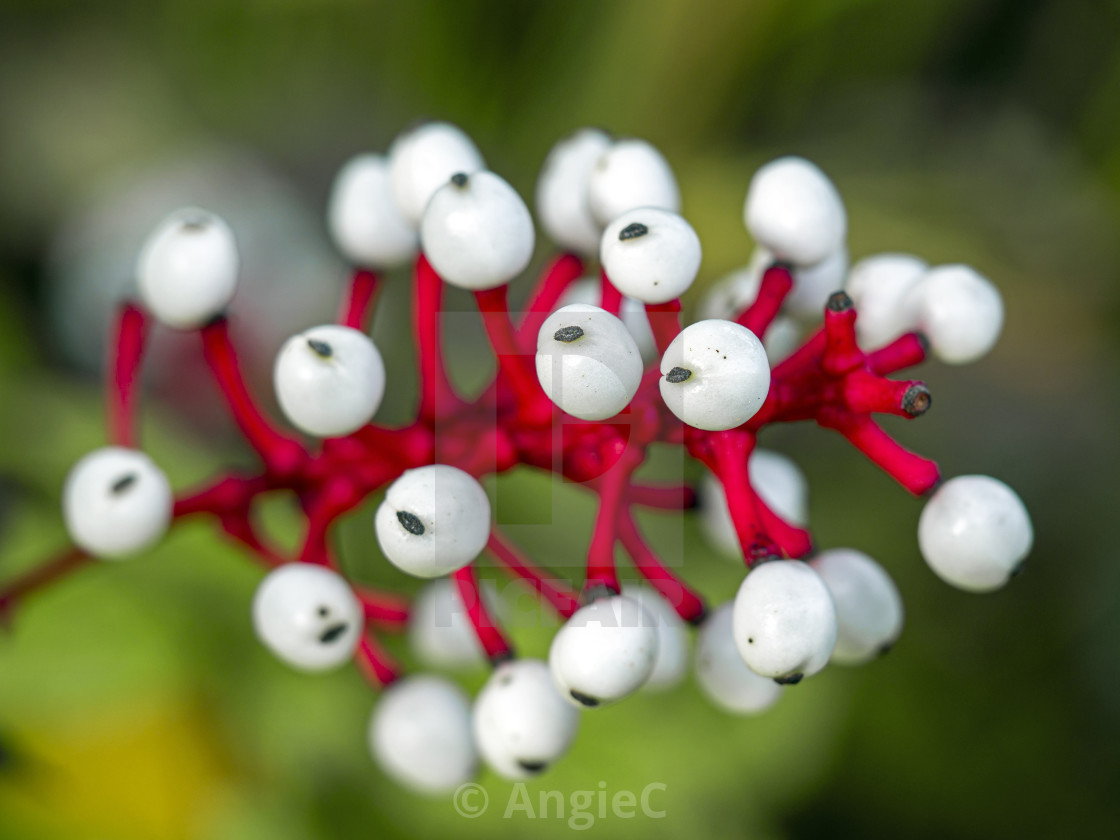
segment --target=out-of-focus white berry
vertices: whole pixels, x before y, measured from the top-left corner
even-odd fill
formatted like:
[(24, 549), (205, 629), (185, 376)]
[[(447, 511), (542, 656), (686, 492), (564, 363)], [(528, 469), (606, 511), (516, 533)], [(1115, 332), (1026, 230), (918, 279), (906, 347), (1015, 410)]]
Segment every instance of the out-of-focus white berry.
[(617, 595), (598, 599), (576, 611), (555, 635), (550, 649), (549, 663), (553, 678), (561, 695), (580, 708), (593, 708), (618, 701), (640, 688), (651, 675), (657, 658), (659, 637), (655, 620), (643, 606), (631, 598)]
[(411, 224), (418, 226), (428, 203), (434, 193), (456, 173), (471, 174), (486, 167), (483, 158), (471, 138), (457, 126), (444, 122), (428, 122), (399, 135), (390, 146), (388, 157), (393, 196), (400, 211)]
[[(638, 346), (643, 362), (650, 362), (657, 357), (656, 343), (644, 304), (635, 298), (623, 296), (619, 316)], [(599, 277), (582, 277), (569, 286), (558, 302), (559, 307), (577, 303), (598, 306), (601, 301), (601, 293), (602, 285)]]
[(239, 255), (233, 234), (226, 222), (213, 213), (193, 206), (174, 211), (162, 221), (144, 243), (139, 255), (136, 270), (139, 293), (144, 303), (160, 322), (179, 329), (197, 328), (219, 315), (230, 301), (235, 291), (239, 266)]
[(591, 214), (589, 202), (589, 186), (592, 173), (598, 160), (611, 143), (609, 136), (598, 129), (584, 128), (554, 145), (544, 163), (536, 188), (536, 206), (538, 218), (547, 234), (557, 245), (583, 255), (593, 255), (598, 250), (602, 227)]
[(732, 714), (758, 714), (771, 707), (780, 697), (784, 689), (772, 679), (758, 675), (746, 664), (739, 652), (733, 633), (733, 603), (729, 602), (722, 605), (707, 616), (699, 629), (695, 655), (695, 674), (697, 682), (704, 693), (714, 704)]
[(640, 207), (622, 214), (608, 225), (602, 236), (600, 254), (602, 264), (612, 284), (622, 293), (646, 303), (663, 303), (681, 296), (692, 285), (700, 266), (702, 255), (699, 238), (688, 222), (674, 212), (648, 207)]
[(363, 625), (362, 608), (348, 583), (338, 574), (322, 566), (292, 563), (277, 567), (267, 575), (258, 587), (253, 600), (252, 611), (254, 629), (261, 642), (283, 661), (296, 668), (308, 671), (319, 671), (338, 667), (350, 660), (359, 641)]
[(893, 645), (901, 633), (904, 619), (903, 603), (895, 583), (883, 567), (864, 553), (853, 549), (833, 549), (821, 553), (809, 563), (824, 580), (832, 596), (836, 609), (838, 628), (837, 640), (831, 659), (834, 664), (855, 665), (869, 661)]
[(804, 562), (783, 560), (760, 563), (748, 573), (734, 601), (733, 628), (735, 642), (743, 659), (757, 674), (788, 683), (796, 682), (821, 670), (829, 662), (837, 637), (837, 617), (833, 600), (824, 581), (814, 569)]
[[(763, 272), (773, 259), (766, 249), (756, 248), (749, 264), (726, 275), (715, 282), (706, 292), (697, 309), (697, 317), (701, 320), (716, 319), (733, 320), (757, 299)], [(796, 320), (780, 312), (771, 323), (763, 338), (763, 344), (772, 368), (786, 358), (801, 344), (802, 329)]]
[(144, 550), (162, 538), (170, 524), (173, 505), (171, 488), (163, 471), (143, 452), (128, 448), (111, 446), (95, 450), (82, 457), (69, 472), (62, 493), (63, 516), (69, 536), (77, 546), (92, 555), (105, 559), (115, 559)]
[(386, 374), (381, 355), (369, 337), (354, 328), (336, 325), (324, 325), (307, 330), (289, 339), (278, 353), (274, 367), (274, 386), (280, 406), (289, 421), (308, 434), (323, 438), (345, 436), (368, 424), (379, 407), (384, 394)]
[(498, 666), (478, 695), (473, 710), (473, 732), (480, 754), (489, 766), (504, 777), (516, 780), (529, 778), (542, 772), (568, 750), (578, 730), (579, 712), (559, 696), (546, 663), (535, 659), (517, 659)]
[(1028, 512), (1017, 494), (1002, 481), (983, 475), (966, 475), (947, 480), (926, 503), (919, 520), (918, 537), (922, 555), (936, 574), (950, 584), (966, 591), (985, 592), (1001, 588), (1019, 568), (1033, 546), (1033, 528)]
[(398, 679), (385, 689), (374, 710), (369, 727), (369, 746), (374, 759), (385, 772), (398, 782), (419, 793), (434, 794), (450, 792), (471, 779), (477, 769), (477, 753), (473, 739), (469, 701), (463, 690), (446, 678), (422, 674)]
[(448, 283), (468, 290), (486, 290), (502, 285), (523, 271), (532, 257), (535, 235), (529, 210), (517, 192), (504, 180), (491, 172), (479, 171), (468, 176), (462, 173), (455, 174), (433, 195), (421, 220), (420, 235), (424, 252), (438, 274)]
[(640, 207), (660, 208), (677, 213), (680, 209), (680, 194), (673, 171), (664, 156), (653, 146), (644, 140), (624, 139), (615, 142), (599, 156), (591, 173), (588, 189), (588, 201), (591, 214), (601, 227), (605, 227), (625, 212)]
[(777, 159), (759, 168), (750, 182), (744, 209), (744, 219), (747, 228), (758, 244), (768, 249), (780, 258), (801, 266), (809, 266), (820, 262), (839, 250), (844, 243), (847, 229), (846, 211), (839, 194), (830, 180), (816, 165), (802, 158), (790, 156)]
[[(752, 486), (764, 503), (776, 514), (791, 524), (802, 527), (808, 524), (808, 483), (802, 470), (788, 457), (770, 450), (755, 448), (748, 461), (749, 476)], [(742, 559), (741, 549), (728, 506), (722, 484), (714, 474), (706, 471), (700, 485), (702, 535), (711, 546), (729, 557)]]
[(886, 253), (864, 258), (852, 266), (845, 287), (857, 311), (856, 329), (859, 346), (866, 351), (879, 349), (914, 328), (906, 301), (909, 292), (929, 269), (926, 263), (917, 257), (908, 254)]
[(627, 584), (623, 586), (622, 594), (638, 603), (653, 620), (658, 637), (657, 654), (652, 672), (643, 686), (643, 690), (662, 691), (676, 686), (681, 682), (688, 668), (688, 639), (685, 624), (676, 611), (658, 592), (648, 585)]
[(544, 322), (538, 335), (536, 359), (537, 376), (546, 395), (565, 412), (585, 420), (601, 420), (614, 416), (628, 405), (639, 387), (643, 369), (640, 353), (634, 340), (620, 319), (594, 305), (572, 304), (553, 312)]
[(683, 329), (670, 344), (661, 360), (660, 392), (665, 403), (678, 418), (691, 426), (710, 431), (724, 430), (736, 427), (750, 419), (761, 407), (767, 395), (770, 383), (770, 368), (763, 345), (751, 331), (731, 321), (707, 320), (695, 323)]
[(329, 231), (336, 246), (347, 259), (356, 265), (374, 268), (389, 268), (409, 260), (416, 252), (418, 241), (416, 229), (401, 213), (394, 200), (387, 159), (380, 155), (368, 153), (352, 157), (336, 175), (329, 200), (327, 218)]
[(1003, 326), (1004, 310), (1000, 293), (992, 283), (973, 269), (963, 265), (946, 265), (932, 268), (909, 291), (906, 304), (912, 322), (928, 337), (933, 355), (950, 364), (965, 364), (973, 362), (987, 354), (997, 341)]
[(479, 482), (467, 473), (453, 466), (437, 464), (405, 471), (389, 488), (375, 516), (375, 528), (378, 541), (387, 559), (406, 573), (422, 578), (439, 577), (469, 564), (485, 547), (490, 535), (491, 513), (488, 497)]
[(795, 266), (792, 273), (794, 284), (784, 304), (785, 311), (803, 320), (817, 321), (821, 319), (828, 299), (831, 294), (843, 288), (848, 269), (849, 259), (847, 247), (843, 244), (819, 262), (808, 266)]
[[(463, 670), (479, 666), (487, 661), (454, 581), (448, 578), (437, 578), (423, 587), (410, 606), (408, 626), (409, 647), (421, 662), (432, 669)], [(487, 590), (482, 588), (483, 597), (489, 609), (494, 606), (492, 598), (488, 597)]]

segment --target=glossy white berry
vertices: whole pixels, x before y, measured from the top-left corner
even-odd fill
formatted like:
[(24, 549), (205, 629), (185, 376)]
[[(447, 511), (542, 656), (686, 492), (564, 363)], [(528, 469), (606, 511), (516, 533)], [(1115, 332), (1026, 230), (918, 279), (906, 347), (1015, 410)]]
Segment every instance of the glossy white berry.
[(704, 693), (714, 704), (732, 714), (758, 714), (772, 706), (780, 697), (784, 688), (772, 679), (758, 675), (748, 666), (739, 652), (733, 633), (733, 603), (729, 602), (720, 606), (706, 617), (698, 632), (695, 656), (695, 674), (697, 682)]
[(418, 244), (418, 236), (414, 227), (401, 213), (394, 200), (387, 158), (376, 154), (360, 154), (350, 159), (336, 175), (329, 200), (327, 218), (329, 231), (336, 246), (347, 259), (356, 265), (374, 268), (388, 268), (406, 262), (415, 254)]
[(1000, 293), (992, 283), (973, 269), (963, 265), (947, 265), (933, 268), (909, 290), (907, 302), (913, 321), (929, 340), (933, 354), (942, 361), (952, 364), (965, 364), (973, 362), (987, 354), (997, 341), (1003, 326), (1004, 310)]
[(813, 163), (798, 157), (783, 157), (766, 164), (756, 172), (750, 183), (744, 209), (744, 222), (758, 244), (768, 249), (780, 258), (801, 266), (813, 265), (833, 254), (844, 244), (847, 228), (846, 211), (837, 190), (825, 174)]
[(601, 240), (600, 260), (612, 284), (623, 294), (647, 303), (663, 303), (681, 296), (692, 285), (700, 266), (702, 255), (699, 238), (688, 222), (674, 212), (647, 207), (638, 207), (619, 216), (606, 227)]
[(591, 214), (589, 202), (589, 187), (591, 175), (599, 158), (611, 143), (609, 136), (600, 129), (585, 128), (560, 141), (553, 147), (545, 161), (536, 188), (536, 206), (538, 219), (549, 237), (559, 246), (583, 255), (594, 255), (598, 250), (602, 227)]
[[(635, 298), (623, 296), (619, 316), (636, 343), (644, 364), (651, 361), (657, 357), (656, 344), (644, 304)], [(558, 301), (558, 307), (579, 303), (597, 306), (601, 303), (602, 286), (600, 278), (588, 276), (581, 278), (569, 286)]]
[(372, 755), (381, 768), (396, 781), (419, 793), (436, 794), (452, 791), (475, 776), (478, 760), (473, 737), (469, 700), (460, 687), (445, 678), (422, 674), (398, 679), (385, 689), (374, 710), (369, 727), (369, 743)]
[[(779, 453), (756, 447), (748, 460), (749, 475), (752, 486), (760, 498), (774, 513), (793, 525), (804, 527), (808, 522), (808, 483), (804, 474), (794, 461)], [(728, 506), (722, 484), (714, 474), (706, 471), (700, 485), (702, 536), (715, 548), (725, 555), (738, 559), (743, 556)]]
[(908, 254), (886, 253), (865, 258), (853, 265), (844, 288), (851, 298), (857, 312), (856, 329), (859, 346), (866, 351), (879, 349), (915, 327), (907, 302), (909, 292), (925, 274), (929, 268), (923, 260)]
[(484, 160), (471, 138), (457, 126), (444, 122), (428, 122), (399, 135), (390, 146), (388, 157), (393, 195), (400, 212), (413, 226), (418, 226), (428, 203), (434, 193), (456, 173), (471, 174), (484, 168)]
[(163, 471), (143, 452), (128, 448), (111, 446), (95, 450), (82, 457), (69, 472), (62, 493), (63, 516), (69, 536), (77, 546), (92, 555), (106, 559), (115, 559), (144, 550), (162, 538), (170, 524), (173, 505), (171, 488)]
[(229, 303), (235, 291), (239, 266), (239, 255), (233, 234), (226, 222), (213, 213), (194, 207), (178, 209), (163, 220), (145, 242), (138, 257), (136, 272), (139, 293), (145, 305), (161, 323), (180, 329), (197, 328), (219, 315)]
[(552, 313), (544, 322), (538, 335), (536, 359), (537, 376), (546, 395), (565, 412), (585, 420), (601, 420), (614, 416), (627, 406), (637, 391), (643, 371), (643, 363), (636, 343), (620, 319), (596, 306), (572, 303)]
[(691, 426), (710, 431), (731, 429), (749, 420), (761, 407), (768, 393), (770, 382), (770, 367), (763, 345), (751, 331), (731, 321), (705, 320), (688, 326), (671, 342), (661, 360), (660, 392), (665, 403), (678, 418)]
[(588, 201), (592, 215), (601, 227), (607, 226), (623, 213), (639, 207), (659, 208), (676, 213), (680, 210), (680, 194), (672, 169), (662, 154), (648, 142), (637, 139), (623, 139), (615, 142), (599, 156), (591, 173), (588, 189)]
[(659, 637), (655, 620), (640, 603), (621, 594), (597, 599), (576, 611), (555, 635), (549, 652), (549, 665), (558, 690), (573, 704), (582, 708), (592, 708), (618, 701), (640, 688), (652, 674), (657, 657)]
[(322, 566), (291, 562), (270, 572), (257, 588), (252, 605), (253, 623), (257, 638), (280, 659), (296, 668), (308, 671), (320, 671), (338, 667), (350, 660), (359, 641), (363, 626), (362, 608), (348, 583), (338, 574)]
[(734, 601), (733, 626), (735, 642), (744, 661), (759, 675), (793, 683), (822, 669), (831, 657), (837, 636), (837, 619), (834, 603), (825, 582), (810, 565), (800, 561), (776, 560), (759, 564), (748, 573)]
[(386, 374), (381, 355), (369, 337), (357, 330), (345, 326), (325, 325), (307, 330), (290, 338), (281, 348), (274, 366), (274, 386), (281, 409), (292, 424), (308, 434), (323, 438), (345, 436), (368, 424), (379, 407), (384, 394)]
[(535, 659), (517, 659), (499, 665), (477, 696), (473, 711), (473, 732), (480, 754), (489, 766), (502, 776), (511, 779), (525, 779), (537, 775), (567, 752), (578, 730), (580, 713), (558, 694), (546, 663)]
[(375, 530), (380, 547), (389, 561), (406, 573), (425, 578), (442, 576), (467, 565), (480, 554), (489, 539), (491, 510), (488, 498), (480, 483), (466, 472), (452, 466), (437, 464), (405, 471), (389, 488), (375, 516)]
[(1028, 512), (1017, 494), (1000, 480), (981, 475), (965, 475), (948, 480), (937, 490), (924, 507), (919, 522), (918, 536), (921, 553), (934, 572), (948, 583), (966, 591), (985, 592), (1001, 588), (1020, 567), (1033, 546), (1033, 528)]
[[(431, 668), (454, 670), (462, 670), (484, 664), (486, 658), (469, 619), (455, 582), (448, 578), (439, 578), (425, 585), (410, 605), (408, 627), (409, 646), (421, 662)], [(483, 594), (488, 607), (493, 608), (492, 599)]]
[(638, 603), (653, 621), (658, 637), (657, 654), (651, 674), (642, 686), (643, 690), (662, 691), (676, 686), (681, 682), (688, 668), (688, 636), (685, 624), (676, 611), (658, 592), (648, 585), (627, 584), (623, 586), (622, 594)]
[(828, 299), (832, 293), (843, 289), (848, 270), (849, 258), (847, 247), (843, 244), (820, 261), (810, 266), (795, 266), (792, 272), (793, 286), (784, 304), (784, 310), (801, 319), (817, 321), (822, 317)]
[(904, 618), (903, 602), (895, 583), (883, 567), (864, 553), (853, 549), (835, 549), (822, 552), (809, 562), (828, 587), (836, 608), (838, 631), (836, 644), (831, 659), (833, 663), (852, 665), (865, 663), (891, 647), (901, 634)]
[(422, 218), (420, 232), (423, 249), (436, 272), (450, 284), (469, 290), (491, 289), (504, 284), (524, 270), (532, 256), (535, 235), (531, 216), (523, 200), (507, 182), (491, 172), (479, 171), (468, 176), (462, 173), (456, 174), (433, 195)]

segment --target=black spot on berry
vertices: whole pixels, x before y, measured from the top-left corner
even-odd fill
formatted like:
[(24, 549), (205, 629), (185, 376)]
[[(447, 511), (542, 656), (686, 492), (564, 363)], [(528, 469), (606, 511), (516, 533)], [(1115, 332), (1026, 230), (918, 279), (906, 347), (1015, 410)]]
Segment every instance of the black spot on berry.
[(112, 493), (116, 495), (123, 493), (135, 484), (139, 480), (139, 476), (135, 473), (127, 473), (114, 481), (110, 488)]
[(311, 350), (319, 356), (325, 359), (333, 357), (333, 347), (328, 343), (319, 339), (308, 338), (307, 343)]
[(798, 683), (803, 679), (804, 674), (799, 672), (790, 675), (775, 677), (774, 681), (780, 685), (794, 685)]
[(415, 515), (406, 511), (398, 511), (396, 515), (399, 522), (405, 530), (414, 535), (421, 535), (425, 533), (425, 527), (419, 518)]
[(665, 375), (665, 379), (669, 382), (675, 384), (681, 383), (691, 378), (692, 374), (691, 370), (679, 366), (673, 368)]
[(637, 221), (626, 226), (619, 234), (619, 240), (624, 241), (641, 237), (648, 234), (649, 230), (647, 226)]
[(469, 179), (467, 174), (462, 172), (457, 172), (451, 176), (450, 181), (457, 187), (461, 188), (465, 187)]
[(554, 334), (554, 340), (565, 343), (571, 343), (581, 338), (585, 335), (584, 330), (578, 326), (569, 326), (558, 329)]
[(575, 690), (570, 690), (570, 696), (581, 704), (589, 708), (598, 706), (600, 701), (595, 698)]
[(547, 762), (518, 760), (518, 765), (527, 772), (533, 774), (538, 774), (547, 768)]
[(322, 632), (318, 638), (321, 644), (329, 644), (334, 642), (340, 638), (348, 629), (349, 625), (345, 623), (340, 623), (331, 626)]

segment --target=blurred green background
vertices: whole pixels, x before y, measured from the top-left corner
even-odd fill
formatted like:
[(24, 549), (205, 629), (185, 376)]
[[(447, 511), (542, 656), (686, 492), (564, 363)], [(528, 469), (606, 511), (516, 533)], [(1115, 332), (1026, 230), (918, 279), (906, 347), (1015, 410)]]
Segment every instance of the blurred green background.
[[(1001, 286), (1007, 306), (1007, 329), (994, 354), (972, 368), (923, 368), (937, 401), (928, 417), (890, 428), (952, 473), (983, 472), (1007, 480), (1031, 508), (1038, 540), (1026, 573), (997, 595), (971, 596), (945, 586), (921, 563), (914, 534), (920, 506), (831, 434), (809, 426), (769, 431), (762, 442), (793, 455), (811, 477), (813, 527), (822, 546), (856, 545), (883, 561), (900, 585), (908, 608), (906, 633), (889, 657), (859, 670), (826, 669), (758, 719), (732, 719), (710, 707), (691, 685), (586, 715), (574, 753), (528, 790), (636, 791), (657, 782), (663, 818), (598, 818), (588, 833), (614, 836), (1003, 838), (1118, 836), (1120, 822), (1120, 558), (1115, 547), (1120, 286), (1116, 280), (1120, 206), (1120, 3), (1103, 0), (879, 0), (458, 2), (346, 0), (179, 0), (157, 3), (0, 0), (0, 580), (30, 566), (64, 539), (56, 498), (70, 463), (103, 440), (99, 387), (105, 302), (118, 292), (140, 239), (165, 210), (192, 201), (227, 215), (246, 247), (244, 309), (269, 315), (239, 324), (260, 387), (282, 334), (330, 316), (345, 269), (327, 248), (321, 215), (333, 171), (354, 151), (382, 148), (415, 117), (450, 118), (474, 135), (491, 166), (530, 196), (536, 169), (556, 138), (585, 123), (651, 139), (670, 157), (705, 252), (703, 282), (746, 261), (751, 245), (741, 225), (741, 201), (752, 169), (778, 153), (808, 155), (835, 179), (849, 207), (852, 256), (904, 249), (936, 262), (969, 261)], [(565, 820), (501, 816), (512, 786), (487, 773), (491, 810), (476, 821), (457, 817), (449, 801), (420, 799), (391, 784), (369, 761), (364, 734), (373, 696), (354, 670), (317, 678), (294, 675), (270, 659), (250, 635), (248, 603), (261, 572), (197, 523), (134, 563), (90, 568), (30, 601), (0, 645), (0, 839), (136, 840), (566, 835)], [(163, 336), (145, 409), (146, 445), (179, 487), (247, 457), (189, 362), (197, 347)], [(583, 551), (593, 511), (585, 495), (520, 472), (498, 481), (499, 517), (508, 523), (554, 517), (554, 525), (514, 528), (521, 544), (556, 567)], [(733, 595), (742, 571), (704, 548), (693, 521), (664, 517), (649, 521), (657, 541), (715, 603)], [(404, 420), (414, 394), (404, 313), (407, 277), (390, 285), (373, 331), (390, 361), (390, 397), (382, 417)], [(378, 558), (366, 508), (345, 524), (346, 564), (357, 578), (415, 588)], [(476, 382), (488, 369), (476, 331), (464, 330), (456, 375)], [(283, 499), (268, 510), (277, 537), (293, 541), (297, 525)], [(548, 630), (519, 629), (526, 650), (544, 652)], [(656, 470), (680, 473), (680, 459), (666, 452)]]

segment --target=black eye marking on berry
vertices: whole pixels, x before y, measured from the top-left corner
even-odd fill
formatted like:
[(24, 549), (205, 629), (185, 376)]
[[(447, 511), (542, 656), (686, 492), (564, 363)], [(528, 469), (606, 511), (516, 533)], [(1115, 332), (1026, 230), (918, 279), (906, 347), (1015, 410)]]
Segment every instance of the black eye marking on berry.
[(774, 681), (780, 685), (794, 685), (798, 683), (803, 679), (804, 674), (799, 672), (790, 675), (779, 677), (775, 677)]
[(518, 760), (518, 765), (526, 771), (533, 774), (537, 774), (543, 771), (547, 766), (547, 762)]
[(582, 328), (578, 326), (568, 326), (558, 329), (554, 334), (554, 339), (559, 342), (570, 343), (582, 338), (585, 334)]
[(468, 174), (461, 172), (459, 172), (452, 175), (450, 179), (451, 183), (460, 188), (465, 187), (468, 182)]
[(574, 690), (570, 690), (570, 696), (581, 704), (587, 707), (594, 707), (598, 706), (600, 701), (597, 699), (581, 692)]
[(333, 347), (328, 343), (318, 339), (308, 338), (307, 343), (311, 350), (324, 359), (333, 357)]
[(139, 480), (139, 476), (135, 473), (127, 473), (113, 482), (110, 489), (113, 494), (120, 494), (124, 492), (134, 485)]
[(673, 368), (665, 375), (665, 379), (670, 383), (677, 384), (688, 380), (692, 375), (692, 371), (688, 369), (678, 366)]
[(619, 234), (619, 240), (624, 241), (641, 237), (648, 234), (649, 230), (647, 226), (637, 221), (626, 226)]
[(209, 217), (199, 214), (185, 216), (181, 222), (180, 226), (183, 231), (190, 232), (200, 232), (206, 229), (210, 223)]
[(322, 605), (318, 607), (317, 613), (321, 617), (325, 617), (329, 615), (330, 611), (329, 607)]
[(349, 625), (345, 623), (340, 623), (331, 626), (321, 633), (318, 639), (321, 644), (329, 644), (334, 642), (340, 638), (348, 629)]
[(399, 522), (405, 530), (414, 535), (422, 535), (425, 531), (425, 527), (419, 518), (415, 515), (406, 511), (398, 511), (396, 515)]

